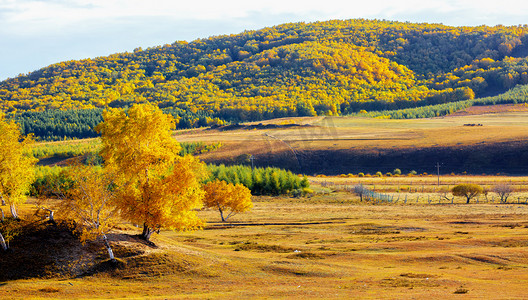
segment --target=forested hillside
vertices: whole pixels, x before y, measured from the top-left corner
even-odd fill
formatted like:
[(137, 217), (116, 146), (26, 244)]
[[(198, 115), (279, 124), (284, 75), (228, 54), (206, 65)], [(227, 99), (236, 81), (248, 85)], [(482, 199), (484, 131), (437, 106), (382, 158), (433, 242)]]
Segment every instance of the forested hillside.
[(528, 83), (528, 26), (464, 27), (451, 27), (438, 24), (418, 24), (358, 19), (354, 20), (287, 24), (233, 35), (219, 36), (187, 42), (178, 42), (148, 49), (83, 60), (62, 62), (0, 83), (0, 108), (6, 112), (83, 109), (127, 106), (132, 103), (150, 101), (174, 112), (183, 127), (221, 123), (225, 120), (255, 120), (277, 117), (305, 115), (334, 115), (354, 112), (414, 107), (469, 99), (497, 94), (518, 85)]

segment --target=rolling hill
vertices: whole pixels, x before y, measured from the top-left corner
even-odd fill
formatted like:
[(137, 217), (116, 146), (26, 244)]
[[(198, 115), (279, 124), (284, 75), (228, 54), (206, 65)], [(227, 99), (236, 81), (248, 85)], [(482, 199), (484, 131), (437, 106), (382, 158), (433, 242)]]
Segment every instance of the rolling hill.
[[(43, 132), (36, 135), (48, 139), (94, 136), (93, 124), (98, 122), (102, 107), (125, 107), (138, 102), (154, 102), (178, 119), (180, 129), (221, 124), (227, 121), (251, 121), (283, 117), (349, 114), (365, 110), (372, 111), (406, 108), (464, 100), (500, 94), (516, 86), (528, 83), (528, 26), (452, 27), (439, 24), (420, 24), (358, 19), (353, 20), (285, 24), (254, 31), (247, 31), (234, 35), (216, 36), (187, 43), (181, 41), (156, 47), (83, 60), (61, 62), (36, 71), (0, 82), (0, 110), (30, 120), (23, 126), (26, 132)], [(75, 120), (89, 118), (89, 123)], [(65, 112), (55, 113), (57, 109)]]
[(296, 115), (337, 114), (352, 112), (362, 109), (399, 108), (425, 103), (449, 102), (504, 91), (518, 84), (528, 84), (528, 26), (508, 27), (451, 27), (438, 24), (418, 24), (360, 19), (356, 20), (285, 24), (256, 31), (247, 31), (236, 35), (212, 37), (191, 42), (177, 42), (158, 47), (84, 60), (61, 62), (0, 83), (1, 108), (5, 111), (87, 108), (128, 105), (135, 102), (149, 101), (158, 103), (162, 107), (174, 107), (194, 111), (201, 110), (223, 118), (255, 119)]

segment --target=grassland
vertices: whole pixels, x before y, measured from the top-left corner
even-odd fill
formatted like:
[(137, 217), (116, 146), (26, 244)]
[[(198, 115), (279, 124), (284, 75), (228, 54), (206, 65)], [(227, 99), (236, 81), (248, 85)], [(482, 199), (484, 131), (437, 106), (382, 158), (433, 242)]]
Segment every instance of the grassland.
[[(70, 271), (42, 273), (42, 278), (19, 279), (0, 282), (0, 299), (87, 298), (170, 299), (285, 298), (442, 299), (463, 297), (473, 299), (524, 299), (527, 279), (528, 176), (495, 176), (429, 175), (406, 176), (417, 156), (384, 164), (373, 165), (372, 170), (386, 172), (401, 167), (403, 176), (357, 176), (358, 172), (372, 172), (362, 164), (352, 164), (348, 156), (359, 155), (352, 163), (367, 159), (373, 151), (377, 159), (390, 158), (391, 151), (402, 153), (401, 157), (424, 150), (461, 154), (467, 149), (499, 149), (499, 156), (518, 164), (525, 160), (520, 146), (528, 136), (528, 114), (518, 107), (476, 110), (472, 109), (449, 117), (420, 120), (394, 120), (336, 117), (321, 117), (275, 120), (263, 124), (288, 125), (294, 123), (300, 126), (267, 127), (254, 124), (232, 130), (202, 129), (178, 131), (175, 137), (182, 142), (223, 143), (221, 148), (199, 155), (205, 161), (234, 162), (245, 154), (254, 154), (256, 164), (276, 164), (296, 171), (320, 169), (344, 175), (308, 177), (315, 194), (302, 198), (278, 197), (254, 197), (253, 211), (235, 216), (230, 223), (220, 223), (218, 212), (211, 210), (198, 211), (208, 223), (204, 230), (184, 233), (167, 231), (153, 237), (154, 246), (139, 242), (134, 236), (140, 230), (129, 224), (122, 224), (109, 237), (122, 266), (113, 270), (101, 267), (105, 257), (103, 248), (94, 242), (84, 246), (64, 238), (52, 238), (35, 249), (59, 249), (62, 242), (65, 246), (50, 260), (59, 263), (74, 254), (82, 254), (63, 268)], [(499, 203), (497, 195), (491, 192), (466, 204), (463, 198), (452, 198), (448, 190), (458, 183), (476, 183), (488, 190), (500, 182), (513, 185), (514, 193), (506, 204)], [(357, 184), (390, 196), (392, 201), (362, 201), (350, 191)], [(35, 207), (33, 200), (20, 209), (25, 219), (34, 214)], [(512, 165), (497, 165), (493, 173), (512, 171)], [(450, 173), (451, 165), (443, 163), (441, 174)], [(13, 241), (15, 251), (7, 255), (17, 255), (17, 243)], [(325, 166), (338, 162), (340, 169)], [(464, 126), (464, 124), (480, 124), (484, 126)], [(420, 173), (431, 170), (415, 168)]]
[[(450, 116), (426, 119), (399, 120), (347, 117), (313, 117), (289, 118), (249, 123), (236, 127), (228, 128), (180, 130), (175, 133), (175, 138), (184, 143), (201, 143), (210, 144), (221, 143), (222, 147), (213, 151), (200, 154), (200, 158), (209, 163), (247, 163), (247, 157), (253, 154), (255, 166), (276, 166), (311, 175), (321, 174), (334, 175), (364, 172), (390, 172), (397, 167), (405, 173), (415, 170), (420, 173), (436, 173), (435, 163), (441, 163), (441, 173), (495, 174), (500, 173), (515, 175), (526, 174), (528, 170), (528, 108), (525, 104), (478, 107), (471, 107)], [(64, 148), (66, 153), (89, 150), (97, 145), (97, 140), (60, 142), (60, 146), (75, 144)], [(55, 144), (39, 144), (35, 152), (60, 151), (52, 149)], [(56, 154), (51, 163), (61, 159)]]
[(528, 172), (528, 113), (524, 105), (495, 106), (472, 108), (451, 116), (427, 119), (399, 120), (346, 117), (327, 117), (271, 120), (277, 125), (294, 123), (300, 125), (284, 127), (260, 129), (249, 127), (232, 130), (195, 130), (179, 132), (176, 137), (182, 141), (208, 141), (221, 142), (224, 146), (220, 150), (200, 156), (207, 162), (235, 163), (237, 157), (246, 154), (254, 155), (256, 165), (264, 165), (269, 164), (284, 167), (300, 173), (334, 175), (364, 172), (389, 172), (398, 167), (405, 172), (414, 171), (431, 173), (436, 170), (434, 166), (438, 162), (444, 166), (441, 170), (444, 174), (468, 172), (474, 174), (494, 174), (498, 173), (521, 174)]
[[(165, 231), (153, 238), (157, 248), (137, 243), (129, 234), (140, 232), (125, 224), (110, 237), (118, 257), (127, 263), (126, 268), (84, 276), (17, 280), (1, 283), (0, 299), (41, 298), (148, 298), (153, 299), (216, 298), (220, 299), (235, 298), (341, 298), (390, 299), (453, 298), (463, 294), (472, 299), (483, 298), (519, 299), (525, 297), (525, 285), (528, 279), (527, 234), (528, 205), (514, 203), (504, 204), (479, 202), (467, 205), (457, 201), (453, 204), (420, 201), (375, 204), (360, 202), (356, 196), (336, 187), (352, 178), (310, 178), (317, 193), (308, 198), (270, 197), (255, 197), (253, 211), (235, 216), (231, 223), (220, 223), (217, 211), (199, 211), (200, 216), (209, 222), (203, 231), (182, 233)], [(405, 183), (410, 186), (424, 185), (426, 190), (433, 188), (436, 178), (426, 177), (375, 178), (355, 178), (365, 184), (374, 184), (383, 192)], [(455, 179), (483, 184), (508, 180), (508, 177), (460, 177)], [(524, 186), (526, 178), (511, 179)], [(451, 182), (454, 177), (442, 177), (441, 182)], [(322, 182), (333, 182), (337, 186), (321, 185)], [(31, 203), (25, 207), (27, 213), (31, 213)], [(526, 193), (519, 190), (516, 195)]]

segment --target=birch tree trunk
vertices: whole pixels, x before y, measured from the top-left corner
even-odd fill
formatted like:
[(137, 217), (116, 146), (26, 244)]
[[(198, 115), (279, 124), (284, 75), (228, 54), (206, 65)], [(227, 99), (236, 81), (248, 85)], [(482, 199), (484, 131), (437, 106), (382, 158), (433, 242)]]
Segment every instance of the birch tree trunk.
[(103, 236), (102, 236), (104, 244), (108, 252), (110, 260), (113, 262), (115, 262), (116, 261), (112, 250), (107, 238), (107, 237), (104, 233)]
[(154, 229), (150, 228), (145, 222), (144, 225), (143, 231), (141, 235), (141, 238), (148, 242), (150, 241), (150, 238), (152, 234), (154, 231)]
[(13, 218), (15, 219), (19, 219), (16, 209), (16, 208), (15, 204), (11, 204), (10, 207), (10, 211), (12, 215)]
[(0, 245), (3, 250), (3, 251), (7, 251), (8, 248), (4, 238), (2, 234), (0, 232)]
[(54, 219), (54, 211), (50, 209), (46, 208), (40, 208), (42, 209), (49, 212), (49, 220), (51, 223), (56, 224), (55, 220)]

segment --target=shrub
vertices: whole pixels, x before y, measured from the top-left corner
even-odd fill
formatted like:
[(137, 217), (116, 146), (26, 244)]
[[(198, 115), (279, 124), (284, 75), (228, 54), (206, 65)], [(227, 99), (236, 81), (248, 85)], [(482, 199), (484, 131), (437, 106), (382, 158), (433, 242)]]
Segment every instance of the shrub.
[(65, 168), (57, 166), (49, 167), (51, 166), (39, 166), (36, 170), (35, 179), (32, 184), (30, 190), (30, 196), (35, 197), (39, 197), (43, 196), (48, 197), (54, 197), (60, 191), (67, 191), (71, 187), (73, 183), (71, 179), (64, 173)]
[(513, 187), (509, 184), (505, 183), (502, 183), (495, 185), (492, 190), (493, 192), (497, 193), (500, 198), (500, 202), (502, 203), (506, 203), (508, 198), (513, 192)]

